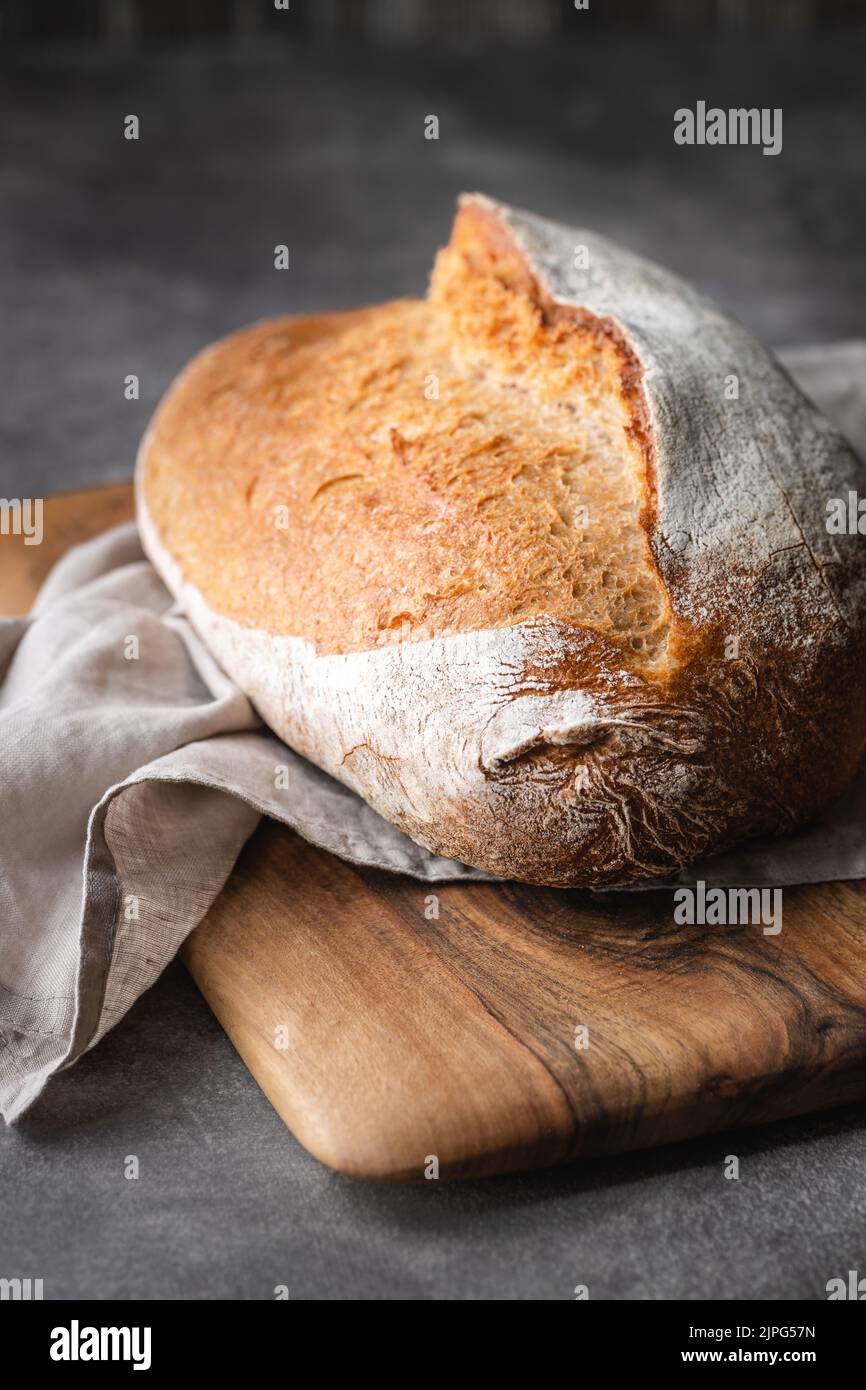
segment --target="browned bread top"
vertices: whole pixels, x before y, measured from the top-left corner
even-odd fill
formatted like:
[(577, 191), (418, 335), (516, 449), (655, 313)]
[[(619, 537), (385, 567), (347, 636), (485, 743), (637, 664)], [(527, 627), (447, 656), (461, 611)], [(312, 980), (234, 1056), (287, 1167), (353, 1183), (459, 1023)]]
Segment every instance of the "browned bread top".
[(150, 436), (147, 457), (148, 501), (155, 524), (188, 577), (222, 613), (274, 632), (307, 637), (323, 652), (347, 651), (452, 631), (498, 627), (542, 614), (592, 628), (621, 644), (628, 660), (659, 657), (670, 613), (638, 516), (645, 503), (645, 467), (621, 393), (621, 361), (614, 345), (568, 315), (549, 320), (531, 283), (509, 285), (478, 261), (477, 209), (463, 212), (452, 247), (440, 254), (428, 301), (398, 301), (358, 313), (262, 324), (226, 340), (198, 357), (163, 407)]

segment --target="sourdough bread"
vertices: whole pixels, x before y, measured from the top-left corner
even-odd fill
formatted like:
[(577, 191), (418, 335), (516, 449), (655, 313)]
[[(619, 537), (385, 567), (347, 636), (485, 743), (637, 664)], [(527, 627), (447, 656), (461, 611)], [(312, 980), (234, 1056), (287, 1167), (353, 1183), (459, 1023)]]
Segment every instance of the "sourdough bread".
[(342, 314), (260, 323), (203, 351), (170, 388), (142, 442), (137, 470), (138, 519), (146, 552), (210, 649), (278, 734), (429, 849), (503, 875), (556, 885), (612, 886), (663, 875), (749, 834), (793, 828), (835, 796), (854, 772), (866, 742), (866, 565), (863, 538), (827, 533), (826, 501), (865, 486), (851, 450), (750, 335), (676, 278), (594, 236), (474, 197), (462, 198), (450, 244), (437, 258), (428, 296)]

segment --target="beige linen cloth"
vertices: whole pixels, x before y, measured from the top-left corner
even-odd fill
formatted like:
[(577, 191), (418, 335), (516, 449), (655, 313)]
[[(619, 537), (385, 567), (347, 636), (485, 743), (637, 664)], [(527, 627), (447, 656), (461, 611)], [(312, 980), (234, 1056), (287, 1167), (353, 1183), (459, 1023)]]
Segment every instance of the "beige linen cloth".
[[(450, 861), (433, 857), (384, 821), (358, 798), (265, 732), (245, 698), (209, 657), (144, 557), (134, 527), (127, 524), (70, 553), (52, 570), (29, 617), (0, 621), (0, 1110), (8, 1122), (23, 1114), (55, 1071), (70, 1064), (102, 1037), (153, 982), (203, 916), (263, 813), (283, 822), (310, 841), (352, 862), (409, 874), (426, 881), (487, 876)], [(689, 870), (684, 882), (701, 877), (718, 884), (782, 885), (866, 876), (866, 775), (819, 824), (787, 840), (762, 841)], [(866, 342), (789, 352), (784, 359), (804, 389), (866, 456)], [(138, 659), (124, 656), (130, 636), (138, 637)]]

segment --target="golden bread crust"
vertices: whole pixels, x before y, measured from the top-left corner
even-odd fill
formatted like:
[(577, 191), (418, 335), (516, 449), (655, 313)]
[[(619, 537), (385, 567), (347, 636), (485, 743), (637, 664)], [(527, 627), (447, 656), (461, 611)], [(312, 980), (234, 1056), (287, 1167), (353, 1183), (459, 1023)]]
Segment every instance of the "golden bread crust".
[(428, 301), (398, 301), (357, 313), (260, 324), (209, 349), (193, 362), (159, 409), (145, 452), (145, 488), (154, 524), (185, 573), (221, 613), (272, 632), (305, 637), (323, 652), (360, 650), (391, 641), (510, 625), (543, 615), (593, 629), (621, 644), (627, 660), (658, 659), (668, 630), (669, 608), (638, 519), (647, 502), (644, 461), (630, 434), (632, 419), (621, 392), (621, 358), (615, 344), (571, 315), (548, 316), (526, 278), (519, 287), (477, 269), (483, 233), (468, 210), (459, 220), (455, 244), (440, 256)]

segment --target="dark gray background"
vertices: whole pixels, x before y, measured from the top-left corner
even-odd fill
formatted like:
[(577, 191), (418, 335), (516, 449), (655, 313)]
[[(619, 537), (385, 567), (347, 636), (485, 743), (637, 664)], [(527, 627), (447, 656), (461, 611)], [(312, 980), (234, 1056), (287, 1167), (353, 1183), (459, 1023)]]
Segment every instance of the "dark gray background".
[[(840, 24), (735, 34), (671, 22), (619, 33), (599, 22), (550, 34), (444, 33), (398, 44), (355, 32), (275, 29), (175, 43), (137, 44), (126, 30), (105, 41), (16, 44), (0, 52), (0, 290), (2, 294), (0, 495), (34, 495), (129, 476), (138, 439), (155, 401), (190, 354), (211, 338), (260, 316), (337, 307), (423, 290), (433, 251), (446, 238), (455, 193), (468, 187), (599, 230), (689, 276), (768, 341), (786, 345), (864, 335), (864, 31)], [(181, 967), (176, 964), (95, 1052), (55, 1082), (27, 1118), (0, 1136), (0, 1276), (44, 1277), (46, 1297), (267, 1298), (284, 1282), (297, 1298), (568, 1298), (580, 1282), (597, 1298), (824, 1298), (827, 1279), (866, 1266), (866, 1135), (864, 1107), (553, 1172), (454, 1187), (382, 1188), (356, 1184), (320, 1168), (282, 1127)], [(673, 110), (702, 98), (710, 104), (784, 107), (784, 150), (776, 159), (749, 148), (689, 150), (673, 145)], [(141, 376), (141, 402), (123, 400), (123, 376)], [(291, 271), (273, 270), (273, 245), (290, 245)], [(121, 138), (126, 113), (141, 118), (139, 143)], [(440, 116), (440, 141), (423, 140), (424, 115)], [(722, 1177), (728, 1153), (741, 1156), (740, 1181)], [(125, 1155), (141, 1158), (140, 1181), (123, 1179)]]

